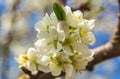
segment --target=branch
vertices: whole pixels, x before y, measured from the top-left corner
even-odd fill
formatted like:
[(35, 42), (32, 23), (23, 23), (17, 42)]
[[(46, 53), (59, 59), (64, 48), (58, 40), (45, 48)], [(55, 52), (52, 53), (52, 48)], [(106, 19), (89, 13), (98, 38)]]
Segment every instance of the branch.
[(58, 0), (58, 2), (64, 6), (66, 5), (66, 0)]
[[(6, 39), (6, 42), (2, 44), (4, 54), (2, 62), (2, 69), (1, 78), (3, 79), (7, 79), (8, 75), (7, 77), (6, 71), (10, 70), (9, 69), (9, 63), (8, 59), (10, 54), (10, 48), (9, 50), (10, 46), (10, 45), (13, 39), (13, 30), (10, 30), (7, 35), (5, 41)], [(12, 22), (11, 20), (13, 27), (14, 25), (14, 24), (16, 21), (16, 12), (19, 1), (20, 0), (14, 0), (14, 2), (12, 8), (12, 12), (11, 10), (12, 14), (11, 12), (12, 20)]]
[(79, 10), (83, 12), (85, 11), (89, 11), (91, 9), (89, 5), (89, 1), (88, 1), (84, 3), (83, 3), (77, 8), (72, 8), (72, 11)]
[(89, 63), (87, 67), (88, 70), (93, 70), (94, 66), (97, 64), (109, 59), (111, 59), (111, 58), (120, 56), (120, 44), (118, 45), (114, 45), (110, 42), (108, 43), (93, 50), (95, 52), (94, 59), (94, 60)]
[(93, 70), (94, 66), (99, 63), (112, 58), (120, 56), (120, 0), (118, 0), (119, 6), (118, 20), (118, 24), (116, 28), (113, 36), (110, 41), (111, 42), (109, 42), (106, 44), (95, 49), (94, 48), (95, 55), (94, 56), (94, 60), (88, 64), (87, 69), (89, 70)]
[[(88, 11), (90, 10), (89, 1), (85, 1), (87, 2), (81, 4), (78, 8), (72, 8), (72, 11), (79, 10), (83, 11), (81, 12)], [(59, 3), (64, 6), (66, 5), (66, 0), (58, 0)]]
[[(24, 72), (24, 73), (29, 75), (30, 77), (30, 79), (53, 79), (57, 77), (54, 76), (50, 73), (44, 73), (40, 71), (35, 75), (32, 75), (32, 74), (29, 70), (24, 67), (22, 67), (22, 69)], [(64, 73), (63, 73), (59, 76), (64, 76)]]

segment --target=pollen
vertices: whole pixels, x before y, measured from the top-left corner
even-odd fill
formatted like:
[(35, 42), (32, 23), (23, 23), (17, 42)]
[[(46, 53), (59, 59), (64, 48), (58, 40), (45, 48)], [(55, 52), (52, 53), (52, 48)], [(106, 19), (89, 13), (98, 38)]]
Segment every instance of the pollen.
[(25, 61), (29, 60), (26, 54), (24, 56), (23, 54), (23, 58)]

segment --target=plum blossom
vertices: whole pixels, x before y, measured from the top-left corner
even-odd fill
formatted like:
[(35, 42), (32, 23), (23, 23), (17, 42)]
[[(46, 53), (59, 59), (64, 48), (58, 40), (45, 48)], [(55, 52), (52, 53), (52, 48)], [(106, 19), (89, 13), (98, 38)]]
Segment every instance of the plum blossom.
[(93, 20), (87, 20), (83, 18), (83, 16), (82, 12), (78, 10), (73, 12), (71, 11), (70, 7), (66, 6), (67, 7), (62, 7), (57, 3), (56, 2), (54, 6), (53, 5), (54, 12), (49, 16), (47, 13), (45, 16), (42, 20), (35, 25), (35, 29), (36, 29), (38, 33), (37, 36), (37, 40), (34, 44), (34, 48), (30, 48), (24, 56), (24, 54), (19, 56), (17, 60), (20, 65), (20, 67), (25, 67), (34, 73), (36, 71), (41, 71), (45, 73), (52, 72), (50, 73), (54, 76), (58, 76), (62, 73), (65, 73), (65, 79), (76, 79), (76, 72), (80, 72), (84, 69), (85, 69), (89, 61), (90, 62), (93, 58), (94, 53), (90, 48), (89, 50), (88, 45), (92, 45), (95, 43), (95, 39), (94, 35), (91, 30), (92, 30), (95, 25), (94, 22), (96, 22), (92, 19)]
[(20, 65), (19, 67), (25, 67), (30, 70), (33, 74), (37, 72), (39, 70), (46, 72), (50, 72), (48, 71), (50, 70), (46, 69), (48, 65), (48, 57), (47, 56), (39, 55), (39, 54), (35, 48), (29, 48), (29, 51), (28, 49), (27, 54), (20, 55), (17, 60)]
[(58, 76), (63, 72), (65, 72), (67, 77), (71, 77), (73, 70), (73, 65), (71, 64), (72, 62), (69, 57), (64, 54), (63, 52), (58, 52), (60, 53), (54, 54), (55, 55), (51, 56), (50, 65), (49, 66), (51, 70), (52, 75), (57, 76)]

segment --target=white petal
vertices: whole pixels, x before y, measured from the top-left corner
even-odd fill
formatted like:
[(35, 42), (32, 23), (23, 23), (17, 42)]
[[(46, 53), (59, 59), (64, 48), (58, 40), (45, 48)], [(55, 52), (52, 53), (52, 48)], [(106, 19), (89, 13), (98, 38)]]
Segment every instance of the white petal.
[(72, 12), (70, 7), (69, 6), (65, 6), (65, 9), (66, 15), (71, 14), (72, 16)]
[(43, 26), (42, 22), (39, 22), (35, 24), (35, 29), (38, 31), (44, 30), (44, 26)]
[(50, 26), (49, 29), (49, 33), (51, 37), (52, 40), (57, 39), (57, 30), (55, 26)]
[(57, 76), (61, 74), (62, 68), (56, 64), (51, 62), (49, 66), (50, 69), (53, 76)]
[(49, 64), (49, 60), (47, 59), (49, 59), (48, 56), (39, 56), (37, 60), (37, 64), (38, 63), (43, 66), (47, 66)]
[(93, 29), (95, 26), (95, 20), (94, 19), (90, 20), (83, 19), (82, 24), (83, 31), (84, 30), (89, 31)]
[(38, 31), (37, 38), (39, 39), (44, 38), (48, 39), (49, 37), (48, 33), (47, 32), (47, 26), (43, 24), (45, 23), (40, 22), (35, 25), (35, 29)]
[(78, 27), (79, 23), (82, 21), (82, 16), (83, 16), (82, 12), (78, 11), (80, 10), (76, 11), (75, 11), (72, 13), (70, 8), (68, 7), (64, 7), (66, 8), (65, 12), (66, 10), (66, 22), (69, 26), (74, 27)]
[(91, 56), (91, 54), (89, 50), (87, 45), (82, 43), (74, 43), (73, 46), (76, 51), (81, 53), (81, 55), (83, 55), (85, 57)]
[(37, 48), (37, 51), (38, 49), (40, 53), (44, 55), (46, 54), (50, 54), (49, 53), (51, 49), (52, 48), (48, 45), (48, 41), (45, 39), (41, 39), (39, 40), (38, 40), (34, 43), (36, 48)]
[(76, 71), (74, 69), (71, 76), (69, 79), (76, 79)]
[(94, 58), (93, 59), (94, 51), (92, 50), (88, 50), (90, 51), (89, 60), (90, 61), (92, 61)]
[(25, 67), (29, 70), (32, 71), (36, 71), (36, 67), (35, 63), (34, 63), (30, 61), (27, 62)]
[(93, 19), (88, 21), (88, 26), (91, 31), (95, 26), (95, 20)]
[(65, 35), (64, 31), (58, 31), (58, 40), (60, 41), (64, 41), (65, 39)]
[(79, 10), (76, 11), (75, 12), (74, 10), (73, 15), (80, 18), (81, 21), (83, 17), (83, 16), (82, 12)]
[(31, 75), (36, 75), (38, 72), (39, 71), (35, 70), (31, 72), (33, 74)]
[(62, 48), (62, 45), (58, 42), (57, 43), (57, 50), (55, 51), (59, 52)]
[(46, 73), (50, 72), (49, 66), (45, 66), (39, 65), (38, 69), (41, 71), (45, 72)]
[(72, 62), (69, 57), (64, 55), (64, 57), (63, 55), (61, 60), (65, 62), (72, 63)]
[(70, 47), (68, 46), (63, 46), (63, 49), (66, 55), (71, 56), (69, 55), (73, 55), (73, 54)]
[(39, 31), (37, 35), (37, 38), (40, 39), (49, 39), (50, 37), (50, 36), (47, 32), (41, 31), (42, 32)]
[(23, 55), (21, 55), (17, 58), (17, 62), (20, 64), (23, 64), (24, 62)]
[(54, 12), (53, 13), (52, 12), (50, 16), (52, 23), (52, 25), (56, 25), (58, 22), (57, 18)]
[(51, 20), (48, 14), (46, 12), (45, 16), (42, 21), (45, 25), (50, 26), (51, 24)]
[(66, 77), (69, 79), (72, 75), (73, 70), (73, 66), (70, 64), (66, 64), (64, 65), (65, 69)]
[(63, 30), (65, 34), (66, 37), (69, 33), (69, 26), (64, 22), (60, 22), (59, 24), (58, 22), (57, 29), (59, 31)]
[(76, 27), (76, 23), (74, 22), (72, 18), (73, 18), (73, 14), (70, 7), (66, 6), (65, 8), (66, 16), (66, 22), (69, 26)]
[(79, 34), (77, 30), (75, 30), (74, 33), (70, 34), (68, 38), (69, 40), (68, 44), (69, 43), (70, 44), (77, 41), (80, 37), (79, 38)]
[(95, 45), (94, 44), (96, 41), (94, 34), (92, 32), (88, 32), (86, 35), (86, 36), (83, 37), (83, 40), (87, 43), (91, 45)]
[(37, 52), (35, 48), (29, 48), (27, 53), (27, 57), (31, 60), (35, 60), (36, 58)]
[(88, 50), (88, 46), (86, 44), (80, 43), (79, 43), (76, 42), (72, 44), (75, 50), (79, 52), (82, 52), (84, 50)]

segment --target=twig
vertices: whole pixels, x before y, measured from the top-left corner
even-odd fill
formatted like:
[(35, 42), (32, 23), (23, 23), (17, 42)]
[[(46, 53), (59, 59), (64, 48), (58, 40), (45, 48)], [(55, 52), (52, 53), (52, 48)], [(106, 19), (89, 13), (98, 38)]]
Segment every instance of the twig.
[(61, 5), (65, 6), (66, 4), (66, 0), (57, 0)]

